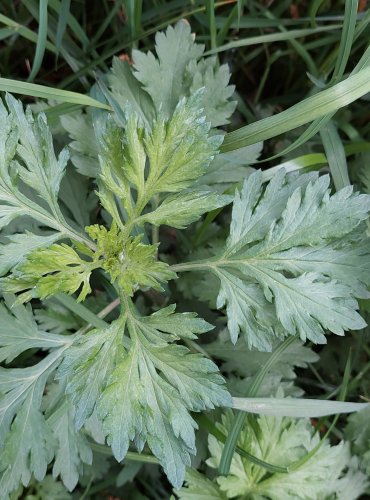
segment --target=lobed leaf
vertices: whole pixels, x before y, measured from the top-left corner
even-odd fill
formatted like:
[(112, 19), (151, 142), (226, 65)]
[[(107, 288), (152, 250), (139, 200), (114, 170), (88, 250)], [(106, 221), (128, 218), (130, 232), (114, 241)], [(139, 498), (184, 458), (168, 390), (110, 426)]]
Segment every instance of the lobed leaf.
[(188, 469), (185, 478), (185, 485), (179, 490), (175, 490), (177, 497), (181, 500), (226, 500), (227, 496), (222, 492), (217, 484), (209, 479), (203, 474), (194, 469)]
[(55, 451), (55, 459), (53, 467), (53, 478), (60, 476), (64, 484), (69, 491), (73, 490), (77, 484), (82, 470), (82, 464), (92, 464), (92, 451), (86, 436), (81, 432), (76, 431), (74, 423), (73, 409), (67, 400), (48, 418), (47, 423), (52, 431), (54, 439), (57, 443)]
[(201, 56), (204, 50), (204, 46), (194, 44), (191, 34), (190, 27), (186, 22), (183, 21), (178, 23), (175, 27), (168, 27), (166, 33), (157, 33), (155, 37), (157, 60), (151, 52), (145, 54), (136, 50), (133, 51), (133, 61), (135, 70), (134, 75), (141, 83), (152, 99), (157, 110), (161, 110), (165, 117), (170, 117), (180, 99), (184, 94), (183, 76), (190, 61), (195, 60)]
[[(171, 482), (177, 486), (182, 484), (186, 466), (190, 464), (190, 454), (195, 454), (195, 440), (194, 431), (196, 424), (188, 413), (230, 404), (230, 397), (222, 385), (223, 381), (214, 363), (198, 354), (191, 354), (185, 347), (171, 344), (178, 337), (193, 338), (196, 333), (201, 333), (210, 329), (210, 325), (191, 314), (175, 314), (172, 306), (150, 316), (142, 318), (135, 315), (123, 316), (104, 331), (94, 331), (76, 340), (75, 345), (69, 349), (59, 370), (59, 377), (67, 379), (67, 392), (76, 408), (76, 426), (81, 427), (97, 405), (99, 419), (103, 422), (103, 428), (116, 459), (120, 461), (124, 458), (132, 440), (140, 452), (146, 442), (164, 468)], [(127, 328), (131, 341), (123, 337)]]
[(188, 192), (182, 192), (178, 194), (166, 197), (159, 207), (153, 211), (143, 215), (140, 218), (140, 222), (147, 222), (156, 226), (165, 224), (179, 229), (183, 229), (196, 220), (204, 213), (224, 206), (232, 201), (232, 197), (219, 195), (217, 193), (195, 190)]
[[(120, 200), (129, 218), (136, 222), (141, 220), (140, 215), (153, 197), (162, 193), (177, 193), (193, 185), (196, 180), (206, 172), (222, 141), (222, 137), (217, 135), (209, 136), (210, 124), (206, 122), (199, 106), (201, 101), (202, 91), (198, 91), (187, 100), (183, 99), (178, 103), (172, 117), (168, 121), (161, 112), (153, 123), (151, 131), (144, 129), (137, 115), (130, 110), (126, 111), (126, 125), (124, 131), (111, 120), (106, 120), (105, 131), (102, 136), (100, 157), (101, 169), (100, 199), (118, 225), (123, 228), (113, 195)], [(161, 206), (152, 214), (148, 213), (143, 216), (145, 221), (151, 218), (158, 224), (167, 219), (171, 203), (182, 204), (182, 214), (177, 217), (181, 219), (178, 223), (175, 216), (175, 227), (182, 227), (188, 221), (196, 220), (206, 209), (206, 197), (207, 195), (210, 208), (226, 204), (226, 199), (213, 194), (199, 191), (199, 200), (193, 192), (178, 193), (177, 197), (164, 198)], [(189, 216), (185, 207), (189, 207)], [(133, 187), (137, 193), (131, 192)], [(190, 202), (193, 206), (190, 212)], [(169, 218), (167, 222), (171, 226)]]
[[(199, 411), (216, 406), (229, 404), (228, 393), (221, 387), (222, 378), (217, 372), (217, 367), (210, 360), (203, 358), (199, 355), (189, 354), (186, 348), (175, 345), (168, 345), (150, 324), (150, 317), (145, 323), (135, 320), (129, 321), (128, 326), (133, 343), (129, 353), (115, 368), (99, 403), (98, 410), (114, 454), (118, 460), (122, 460), (127, 452), (130, 441), (134, 441), (140, 452), (146, 442), (163, 467), (169, 479), (174, 486), (180, 486), (184, 480), (185, 467), (190, 465), (190, 455), (195, 453), (194, 421), (189, 415), (188, 411)], [(135, 386), (135, 392), (129, 389)]]
[(70, 395), (73, 404), (75, 408), (75, 414), (74, 419), (77, 429), (80, 429), (84, 424), (86, 420), (92, 413), (110, 374), (123, 348), (120, 341), (120, 337), (124, 332), (124, 322), (116, 321), (109, 326), (104, 330), (94, 330), (83, 336), (77, 338), (73, 344), (68, 350), (57, 372), (57, 379), (66, 379), (67, 383), (66, 388), (66, 393)]
[(65, 337), (61, 335), (53, 334), (40, 330), (30, 307), (25, 307), (21, 305), (14, 306), (15, 297), (5, 297), (5, 303), (0, 303), (0, 361), (5, 361), (9, 363), (23, 352), (32, 348), (54, 348), (63, 346), (65, 343)]
[(54, 448), (55, 444), (52, 432), (41, 411), (41, 403), (47, 380), (59, 363), (68, 343), (66, 340), (65, 345), (56, 350), (34, 366), (25, 368), (0, 369), (0, 387), (1, 391), (0, 404), (0, 441), (2, 448), (2, 452), (0, 456), (0, 481), (3, 497), (7, 499), (10, 493), (17, 489), (21, 483), (26, 487), (33, 475), (37, 481), (43, 480), (48, 466), (54, 455)]
[[(18, 301), (26, 301), (36, 296), (42, 299), (61, 292), (72, 294), (82, 287), (77, 300), (80, 301), (85, 299), (87, 294), (91, 292), (89, 281), (93, 269), (99, 266), (99, 263), (94, 259), (90, 261), (83, 260), (73, 248), (64, 244), (54, 244), (47, 248), (41, 248), (37, 249), (27, 256), (26, 260), (20, 264), (10, 277), (2, 278), (0, 282), (0, 287), (3, 292), (9, 292), (13, 293), (24, 292), (18, 297)], [(90, 251), (86, 248), (83, 250), (92, 256)]]
[[(261, 416), (257, 419), (254, 426), (245, 425), (239, 438), (238, 445), (246, 451), (268, 463), (283, 465), (288, 467), (288, 473), (271, 473), (237, 454), (233, 457), (229, 475), (217, 477), (217, 482), (222, 492), (229, 498), (248, 495), (251, 499), (257, 499), (263, 497), (274, 499), (295, 499), (308, 500), (312, 498), (327, 498), (337, 493), (345, 478), (349, 479), (344, 471), (350, 459), (349, 448), (343, 442), (331, 447), (327, 439), (320, 444), (320, 450), (308, 459), (304, 460), (305, 455), (318, 445), (320, 438), (308, 420), (302, 419), (297, 421), (287, 418), (278, 418)], [(218, 467), (223, 445), (215, 436), (209, 435), (209, 449), (211, 456), (206, 463), (213, 468)], [(222, 416), (222, 423), (216, 425), (223, 434), (228, 433), (232, 423), (232, 417), (231, 412)], [(356, 479), (361, 485), (360, 491), (364, 491), (366, 484), (362, 474), (358, 471)]]
[(345, 330), (363, 328), (366, 324), (357, 311), (358, 307), (355, 297), (367, 297), (368, 273), (370, 248), (368, 239), (361, 238), (354, 230), (367, 218), (370, 207), (370, 199), (367, 195), (352, 194), (352, 188), (346, 188), (330, 196), (328, 188), (329, 180), (327, 176), (303, 176), (286, 179), (284, 172), (279, 171), (263, 192), (261, 173), (256, 172), (245, 181), (241, 194), (236, 192), (230, 232), (223, 254), (212, 261), (209, 266), (222, 282), (217, 304), (219, 308), (226, 305), (231, 339), (235, 342), (241, 329), (245, 333), (248, 346), (269, 351), (273, 337), (299, 334), (302, 340), (309, 339), (316, 343), (325, 343), (324, 329), (343, 336)]
[(60, 121), (62, 126), (68, 134), (69, 137), (72, 141), (69, 145), (72, 163), (80, 174), (92, 177), (96, 177), (99, 173), (98, 150), (94, 132), (91, 114), (80, 111), (61, 116)]

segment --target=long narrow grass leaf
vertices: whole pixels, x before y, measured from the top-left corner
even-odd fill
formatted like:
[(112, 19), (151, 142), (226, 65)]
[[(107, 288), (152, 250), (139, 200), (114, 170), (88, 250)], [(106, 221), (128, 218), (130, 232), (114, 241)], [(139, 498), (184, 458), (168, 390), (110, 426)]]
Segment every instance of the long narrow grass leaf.
[(349, 178), (346, 157), (342, 141), (339, 135), (336, 127), (332, 120), (321, 129), (320, 133), (332, 177), (337, 191), (345, 187), (350, 185), (350, 180)]
[(340, 29), (341, 25), (332, 25), (330, 26), (325, 26), (313, 29), (312, 28), (292, 30), (281, 33), (276, 33), (264, 35), (256, 36), (230, 42), (209, 51), (204, 54), (206, 55), (211, 55), (217, 53), (223, 52), (237, 48), (280, 41), (288, 41), (293, 39), (317, 34), (319, 32), (331, 31)]
[(216, 35), (217, 36), (216, 30), (215, 17), (215, 4), (214, 0), (207, 0), (206, 3), (206, 11), (208, 20), (209, 32), (210, 34), (211, 50), (215, 50), (217, 43)]
[(4, 91), (19, 94), (48, 99), (87, 106), (111, 110), (110, 106), (102, 103), (86, 95), (74, 92), (54, 88), (41, 85), (4, 78), (0, 78), (0, 91)]
[(288, 109), (274, 116), (268, 117), (246, 126), (239, 129), (226, 135), (222, 148), (222, 152), (232, 151), (276, 136), (334, 112), (356, 100), (363, 96), (370, 91), (370, 68), (366, 67), (356, 74), (349, 77), (345, 80), (302, 101)]
[[(306, 143), (310, 139), (319, 132), (321, 128), (327, 124), (334, 115), (336, 110), (327, 115), (320, 118), (314, 121), (307, 128), (300, 136), (299, 138), (287, 147), (282, 150), (277, 154), (263, 160), (262, 162), (270, 161), (278, 158), (287, 154)], [(370, 47), (369, 45), (351, 73), (351, 76), (357, 74), (364, 69), (370, 66)]]
[[(242, 447), (236, 446), (235, 450), (241, 457), (245, 458), (251, 462), (273, 473), (287, 473), (289, 468), (271, 464), (262, 460), (246, 451)], [(204, 415), (200, 415), (197, 419), (199, 423), (203, 425), (207, 430), (211, 434), (217, 438), (220, 442), (225, 443), (226, 441), (226, 436), (218, 429), (216, 425), (212, 422)]]
[[(238, 440), (245, 421), (246, 415), (242, 410), (236, 414), (233, 424), (227, 437), (225, 443), (222, 453), (219, 466), (219, 471), (220, 475), (228, 475), (230, 470), (231, 463)], [(294, 336), (286, 338), (271, 355), (255, 376), (248, 390), (248, 398), (253, 400), (258, 393), (258, 391), (265, 377), (270, 370), (279, 359), (282, 353), (294, 342), (295, 338)], [(234, 409), (240, 409), (235, 407), (234, 403)], [(234, 400), (239, 398), (233, 398)]]
[(48, 0), (40, 0), (39, 5), (39, 26), (37, 42), (35, 54), (31, 72), (29, 76), (28, 81), (32, 82), (37, 75), (41, 66), (45, 51), (47, 38), (48, 22)]
[[(7, 26), (12, 30), (14, 34), (18, 34), (22, 37), (34, 43), (37, 43), (39, 37), (33, 31), (4, 15), (0, 13), (0, 23), (1, 23)], [(57, 54), (57, 50), (55, 46), (50, 42), (46, 40), (45, 48), (52, 52), (52, 53)]]
[(57, 27), (56, 42), (56, 46), (58, 51), (59, 51), (61, 46), (63, 37), (67, 26), (71, 0), (61, 0), (60, 5), (60, 9), (58, 23)]
[(335, 401), (325, 401), (318, 399), (283, 398), (233, 398), (233, 408), (249, 413), (274, 416), (277, 417), (308, 418), (314, 418), (342, 413), (350, 413), (357, 412), (369, 406), (369, 403), (358, 403)]
[(347, 0), (345, 6), (344, 20), (340, 44), (336, 62), (332, 77), (332, 82), (338, 82), (344, 73), (350, 54), (355, 33), (356, 22), (357, 18), (358, 0)]
[[(59, 17), (58, 22), (58, 28), (61, 19), (63, 16), (63, 23), (66, 23), (63, 32), (64, 33), (67, 24), (71, 30), (80, 42), (85, 50), (89, 43), (89, 39), (88, 37), (79, 23), (76, 18), (72, 15), (70, 7), (70, 0), (61, 0), (61, 3), (57, 0), (49, 0), (49, 4), (52, 9), (56, 11)], [(57, 35), (56, 44), (58, 39), (58, 29), (57, 31)], [(61, 44), (58, 47), (59, 50), (61, 48)]]
[(321, 6), (324, 2), (324, 0), (313, 0), (311, 3), (309, 10), (309, 14), (311, 22), (311, 24), (313, 28), (317, 26), (316, 17), (317, 14)]
[(103, 328), (103, 329), (107, 327), (107, 323), (102, 319), (98, 316), (90, 311), (87, 307), (79, 303), (72, 297), (68, 295), (62, 293), (55, 296), (55, 299), (65, 307), (78, 316), (97, 328)]

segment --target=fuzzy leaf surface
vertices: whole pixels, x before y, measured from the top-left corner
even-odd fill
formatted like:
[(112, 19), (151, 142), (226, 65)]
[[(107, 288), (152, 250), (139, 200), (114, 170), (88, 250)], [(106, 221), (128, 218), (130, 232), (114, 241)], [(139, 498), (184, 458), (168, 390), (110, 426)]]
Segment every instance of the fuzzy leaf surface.
[[(217, 406), (230, 404), (229, 395), (222, 386), (223, 380), (213, 362), (197, 354), (190, 354), (187, 348), (169, 342), (168, 335), (161, 330), (159, 316), (154, 316), (155, 320), (152, 326), (151, 316), (143, 319), (131, 317), (128, 321), (128, 328), (132, 342), (130, 350), (114, 369), (98, 405), (98, 411), (116, 460), (122, 460), (126, 454), (131, 440), (140, 451), (146, 442), (163, 467), (169, 479), (174, 486), (180, 486), (184, 480), (185, 467), (190, 465), (190, 455), (195, 453), (195, 423), (188, 412), (193, 411), (197, 412)], [(202, 320), (197, 327), (198, 332), (205, 327)], [(130, 390), (135, 386), (135, 391)]]
[[(313, 498), (327, 498), (336, 493), (339, 480), (350, 459), (349, 448), (342, 442), (332, 447), (327, 440), (321, 446), (319, 451), (298, 467), (287, 473), (280, 473), (268, 474), (266, 470), (235, 454), (232, 461), (229, 475), (217, 477), (217, 481), (222, 491), (230, 498), (247, 495), (252, 499), (256, 500), (262, 497), (266, 497), (273, 500), (292, 499), (309, 500)], [(284, 466), (288, 466), (301, 459), (319, 443), (319, 435), (314, 433), (314, 429), (308, 420), (301, 419), (297, 420), (287, 418), (261, 417), (257, 419), (255, 427), (246, 425), (242, 430), (238, 443), (240, 447), (257, 457), (269, 463)], [(209, 450), (212, 457), (207, 461), (208, 465), (214, 468), (218, 467), (223, 445), (212, 434), (209, 438)], [(227, 435), (232, 423), (232, 414), (228, 413), (222, 417), (222, 424), (216, 424), (222, 432)]]
[(20, 301), (26, 301), (35, 296), (43, 299), (51, 295), (64, 292), (71, 294), (81, 288), (77, 301), (84, 300), (91, 291), (89, 281), (92, 270), (100, 265), (95, 261), (89, 261), (83, 260), (73, 248), (65, 244), (54, 244), (47, 248), (39, 248), (32, 252), (23, 263), (21, 263), (12, 275), (1, 280), (0, 286), (3, 291), (15, 293), (20, 292), (25, 292), (17, 298)]
[(217, 484), (209, 479), (204, 475), (193, 469), (188, 469), (185, 478), (185, 486), (180, 489), (175, 491), (177, 497), (181, 500), (226, 500), (227, 496), (222, 492)]
[[(122, 222), (113, 195), (119, 199), (129, 217), (138, 223), (151, 219), (158, 225), (164, 220), (171, 226), (171, 219), (168, 215), (171, 203), (176, 203), (181, 209), (178, 215), (173, 211), (174, 227), (182, 226), (189, 221), (193, 221), (206, 211), (207, 196), (210, 208), (226, 203), (226, 199), (213, 193), (199, 192), (198, 196), (191, 192), (179, 193), (193, 185), (197, 179), (203, 175), (216, 154), (222, 141), (222, 135), (209, 135), (210, 125), (205, 119), (200, 107), (202, 91), (194, 93), (189, 99), (179, 101), (171, 118), (167, 119), (160, 113), (153, 123), (151, 132), (144, 128), (138, 116), (129, 109), (126, 112), (126, 126), (124, 131), (110, 119), (106, 121), (105, 130), (100, 141), (101, 180), (99, 194), (102, 203), (123, 230)], [(155, 213), (141, 216), (143, 210), (153, 197), (162, 193), (178, 193), (177, 198), (164, 199)], [(137, 193), (132, 192), (133, 187)]]
[(135, 71), (134, 75), (143, 85), (144, 88), (151, 97), (157, 110), (160, 110), (167, 118), (171, 115), (181, 97), (184, 95), (184, 77), (185, 71), (190, 61), (198, 59), (202, 54), (204, 50), (204, 46), (195, 44), (191, 35), (190, 26), (184, 22), (180, 22), (174, 27), (168, 27), (165, 33), (157, 33), (155, 38), (157, 59), (152, 52), (145, 53), (135, 50), (133, 52), (133, 59)]
[(194, 59), (188, 64), (187, 71), (187, 77), (190, 85), (189, 92), (190, 96), (194, 92), (201, 88), (205, 89), (203, 96), (202, 104), (207, 120), (211, 122), (212, 127), (217, 127), (229, 123), (229, 118), (235, 110), (236, 102), (228, 100), (233, 96), (235, 86), (229, 85), (230, 75), (229, 67), (225, 64), (219, 65), (216, 57), (201, 58), (197, 63)]
[(232, 341), (236, 342), (239, 332), (244, 331), (249, 346), (270, 351), (272, 338), (298, 334), (302, 340), (309, 339), (316, 343), (325, 343), (325, 329), (342, 336), (345, 330), (363, 328), (366, 324), (357, 311), (358, 307), (355, 297), (368, 297), (365, 286), (369, 284), (369, 274), (363, 271), (369, 269), (370, 241), (359, 238), (356, 229), (367, 217), (370, 207), (370, 196), (351, 193), (353, 188), (346, 188), (330, 196), (328, 176), (300, 176), (288, 177), (280, 170), (264, 190), (262, 186), (261, 172), (254, 173), (245, 182), (242, 191), (235, 195), (230, 232), (223, 254), (208, 264), (220, 279), (221, 285), (217, 303), (218, 307), (227, 306), (228, 325)]
[(52, 136), (47, 124), (45, 115), (41, 112), (34, 118), (29, 108), (24, 112), (22, 104), (9, 94), (5, 97), (12, 120), (12, 127), (18, 135), (17, 154), (22, 162), (19, 166), (19, 175), (22, 180), (39, 194), (41, 198), (45, 200), (51, 208), (55, 208), (60, 185), (69, 156), (66, 149), (62, 150), (57, 160), (54, 150)]
[(78, 113), (69, 114), (61, 116), (60, 120), (63, 127), (66, 131), (72, 141), (69, 145), (71, 152), (71, 161), (81, 175), (92, 177), (97, 177), (99, 171), (98, 150), (96, 141), (94, 140), (95, 136), (91, 116), (89, 113), (76, 112)]
[(370, 472), (370, 408), (366, 408), (360, 412), (350, 415), (345, 431), (345, 438), (350, 441), (351, 441), (353, 450), (360, 458), (363, 469), (364, 469), (368, 475)]
[(47, 422), (52, 431), (56, 444), (55, 459), (53, 467), (53, 478), (60, 476), (64, 484), (69, 491), (73, 490), (78, 482), (79, 476), (82, 471), (82, 464), (92, 464), (92, 451), (86, 437), (83, 433), (76, 430), (74, 423), (73, 409), (67, 400), (48, 418)]
[(150, 97), (141, 87), (141, 85), (135, 77), (132, 70), (127, 61), (122, 61), (117, 58), (113, 58), (112, 70), (108, 77), (113, 96), (123, 110), (130, 106), (137, 114), (146, 127), (150, 130), (154, 115), (154, 108), (153, 103)]
[(235, 109), (236, 101), (229, 101), (234, 92), (234, 86), (229, 84), (231, 74), (227, 65), (219, 65), (216, 57), (203, 58), (204, 45), (196, 44), (189, 25), (184, 21), (180, 21), (173, 27), (168, 27), (166, 31), (157, 33), (155, 40), (155, 53), (133, 50), (133, 70), (128, 62), (114, 59), (112, 70), (108, 77), (112, 95), (123, 111), (128, 105), (137, 113), (146, 128), (150, 130), (152, 121), (155, 113), (160, 111), (166, 118), (170, 118), (181, 98), (190, 96), (202, 88), (205, 89), (200, 105), (212, 127), (216, 127), (229, 123), (229, 118)]
[(62, 150), (57, 159), (54, 149), (51, 133), (43, 113), (34, 116), (29, 107), (24, 111), (22, 104), (11, 96), (7, 94), (6, 99), (7, 109), (2, 100), (0, 104), (0, 118), (2, 125), (0, 135), (0, 228), (6, 226), (15, 219), (26, 216), (34, 219), (40, 227), (45, 227), (54, 230), (53, 234), (42, 235), (23, 232), (9, 237), (9, 243), (0, 245), (0, 274), (4, 274), (11, 268), (23, 260), (29, 253), (37, 248), (42, 248), (53, 241), (73, 235), (77, 241), (86, 241), (85, 237), (75, 232), (67, 223), (58, 204), (58, 197), (61, 181), (64, 175), (68, 157), (67, 149)]
[(66, 393), (70, 395), (71, 400), (75, 408), (74, 420), (78, 430), (84, 425), (87, 418), (91, 416), (95, 407), (96, 403), (102, 392), (123, 348), (121, 338), (124, 332), (125, 324), (120, 321), (116, 321), (104, 330), (93, 330), (87, 334), (77, 338), (66, 353), (57, 373), (57, 379), (66, 380)]
[(37, 364), (31, 367), (23, 368), (0, 369), (0, 387), (1, 391), (0, 406), (0, 443), (2, 450), (0, 457), (0, 482), (2, 494), (5, 499), (9, 498), (9, 494), (18, 488), (21, 483), (26, 487), (33, 475), (39, 482), (43, 479), (47, 471), (47, 467), (54, 455), (54, 440), (52, 432), (40, 409), (42, 399), (46, 383), (50, 375), (59, 363), (66, 347), (66, 345), (54, 351)]
[(135, 237), (126, 237), (114, 224), (108, 232), (105, 227), (96, 225), (86, 229), (92, 238), (97, 240), (97, 256), (103, 256), (102, 260), (96, 261), (95, 255), (95, 264), (99, 265), (109, 273), (113, 281), (117, 280), (120, 287), (130, 296), (140, 287), (152, 287), (159, 290), (163, 290), (161, 283), (165, 282), (176, 277), (176, 275), (166, 263), (157, 260), (157, 255), (158, 245), (142, 244), (142, 234)]
[(0, 275), (2, 276), (15, 267), (23, 260), (25, 256), (31, 253), (37, 249), (48, 247), (60, 238), (60, 234), (56, 233), (46, 236), (40, 236), (28, 232), (21, 234), (15, 234), (7, 237), (7, 244), (0, 244)]
[(140, 218), (142, 222), (148, 222), (156, 226), (164, 224), (180, 229), (184, 229), (191, 223), (197, 220), (204, 213), (224, 206), (232, 201), (232, 197), (219, 195), (217, 193), (198, 191), (183, 192), (179, 194), (166, 197), (165, 199), (157, 209), (144, 215)]
[(21, 305), (14, 306), (14, 297), (6, 297), (5, 303), (0, 303), (0, 361), (10, 362), (20, 354), (25, 351), (32, 348), (51, 348), (60, 347), (65, 344), (65, 337), (40, 330), (35, 320), (34, 316), (30, 307), (25, 307)]

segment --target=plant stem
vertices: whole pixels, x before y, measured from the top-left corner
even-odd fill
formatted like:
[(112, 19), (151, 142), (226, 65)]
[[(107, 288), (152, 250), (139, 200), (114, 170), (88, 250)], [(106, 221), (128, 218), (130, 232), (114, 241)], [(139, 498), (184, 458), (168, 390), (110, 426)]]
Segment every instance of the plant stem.
[(104, 308), (97, 314), (98, 317), (102, 319), (115, 309), (117, 307), (120, 305), (120, 298), (118, 297), (114, 300)]

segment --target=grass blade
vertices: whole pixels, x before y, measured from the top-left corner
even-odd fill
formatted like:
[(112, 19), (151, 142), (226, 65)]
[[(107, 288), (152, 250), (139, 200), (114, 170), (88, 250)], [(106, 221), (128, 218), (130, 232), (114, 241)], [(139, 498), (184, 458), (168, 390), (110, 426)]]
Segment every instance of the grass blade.
[[(317, 453), (325, 441), (329, 436), (333, 430), (340, 416), (340, 413), (337, 413), (329, 427), (316, 446), (309, 452), (294, 464), (292, 464), (288, 469), (292, 471), (297, 469), (309, 460)], [(346, 364), (344, 374), (338, 399), (339, 401), (344, 402), (347, 394), (351, 371), (351, 362), (352, 360), (351, 351), (350, 349)], [(321, 425), (321, 419), (317, 425), (317, 429), (320, 429)]]
[(369, 406), (369, 403), (357, 403), (337, 401), (324, 401), (320, 399), (286, 398), (233, 398), (233, 408), (249, 413), (266, 415), (278, 417), (307, 418), (314, 418), (342, 413), (350, 413), (357, 412)]
[(214, 0), (207, 0), (206, 3), (206, 12), (208, 19), (209, 32), (210, 34), (211, 50), (215, 49), (217, 45), (217, 37), (215, 19), (215, 4)]
[[(262, 162), (270, 161), (279, 157), (287, 154), (297, 148), (301, 146), (311, 138), (317, 133), (319, 132), (321, 128), (327, 124), (334, 115), (336, 110), (327, 115), (314, 121), (309, 126), (298, 139), (277, 154), (273, 156), (261, 161)], [(370, 46), (368, 46), (353, 70), (350, 75), (351, 76), (357, 74), (362, 70), (370, 66)]]
[(48, 22), (48, 0), (40, 0), (39, 7), (39, 27), (35, 55), (33, 63), (31, 72), (29, 76), (28, 81), (32, 82), (38, 73), (41, 66), (45, 51), (47, 38)]
[[(84, 31), (76, 19), (70, 11), (70, 0), (61, 0), (61, 2), (54, 0), (49, 0), (49, 4), (51, 9), (52, 9), (60, 16), (58, 22), (58, 28), (61, 17), (65, 17), (64, 21), (69, 27), (76, 37), (80, 42), (84, 50), (89, 44), (89, 39)], [(60, 39), (60, 44), (57, 49), (60, 49), (62, 44)], [(57, 38), (58, 36), (58, 29), (57, 31)]]
[(317, 27), (316, 18), (317, 13), (324, 1), (325, 0), (313, 0), (310, 6), (309, 11), (310, 18), (312, 27)]
[[(0, 23), (2, 23), (12, 30), (14, 34), (17, 34), (28, 40), (34, 42), (32, 43), (37, 43), (38, 37), (33, 31), (4, 15), (0, 13)], [(57, 49), (53, 44), (48, 41), (47, 40), (44, 47), (53, 53), (57, 55)]]
[(358, 0), (347, 0), (345, 6), (345, 10), (343, 26), (340, 44), (336, 62), (332, 77), (332, 82), (337, 82), (343, 76), (350, 54), (355, 33), (355, 29), (357, 17)]
[(10, 28), (0, 28), (0, 41), (3, 40), (4, 40), (9, 37), (14, 35), (14, 31)]
[(331, 174), (333, 178), (334, 184), (337, 191), (345, 187), (350, 185), (350, 181), (348, 173), (348, 169), (344, 147), (335, 125), (332, 120), (321, 129), (320, 133)]
[[(246, 416), (245, 410), (237, 412), (231, 428), (225, 442), (220, 461), (219, 468), (219, 475), (228, 475), (230, 468), (233, 455), (236, 448), (239, 436), (244, 424)], [(251, 385), (248, 390), (248, 398), (244, 398), (254, 400), (263, 381), (266, 375), (288, 346), (292, 344), (295, 340), (294, 336), (286, 338), (271, 355), (268, 360), (257, 373), (254, 378)]]
[(60, 50), (64, 33), (66, 29), (70, 10), (70, 6), (71, 0), (61, 0), (60, 5), (60, 11), (57, 28), (56, 41), (56, 46), (58, 51)]
[(287, 161), (276, 166), (267, 169), (262, 172), (263, 183), (272, 179), (279, 169), (284, 168), (286, 172), (292, 172), (296, 170), (300, 170), (304, 169), (311, 170), (317, 170), (328, 164), (326, 156), (322, 153), (311, 153)]
[[(249, 453), (240, 447), (236, 445), (235, 451), (241, 456), (245, 458), (251, 462), (273, 473), (287, 473), (289, 468), (283, 467), (268, 463)], [(220, 442), (225, 443), (226, 437), (217, 427), (214, 423), (207, 418), (203, 413), (197, 418), (197, 422), (207, 429), (208, 432), (217, 438)]]
[(88, 308), (83, 305), (79, 303), (72, 297), (68, 295), (64, 294), (59, 294), (54, 297), (58, 302), (78, 316), (83, 319), (88, 323), (99, 329), (105, 329), (108, 325), (105, 321), (95, 314), (91, 312)]
[(137, 39), (142, 31), (141, 24), (142, 4), (142, 0), (121, 0), (127, 16), (127, 21), (129, 26), (130, 38), (130, 43), (132, 43), (134, 48), (138, 47), (137, 46)]
[(306, 99), (286, 110), (274, 116), (268, 117), (248, 125), (226, 135), (225, 140), (221, 148), (222, 152), (232, 151), (271, 138), (332, 113), (358, 99), (370, 91), (370, 68), (366, 67), (354, 75), (350, 76), (345, 80)]
[(213, 49), (205, 53), (205, 55), (210, 55), (237, 48), (267, 43), (292, 40), (296, 38), (305, 37), (311, 35), (315, 35), (319, 32), (331, 31), (340, 29), (341, 25), (336, 24), (331, 26), (325, 26), (318, 28), (297, 29), (283, 32), (257, 36), (247, 38), (233, 41)]
[(0, 91), (4, 91), (12, 93), (21, 94), (36, 97), (61, 101), (69, 103), (111, 110), (111, 107), (96, 100), (86, 95), (75, 92), (57, 89), (41, 85), (4, 78), (0, 78)]

